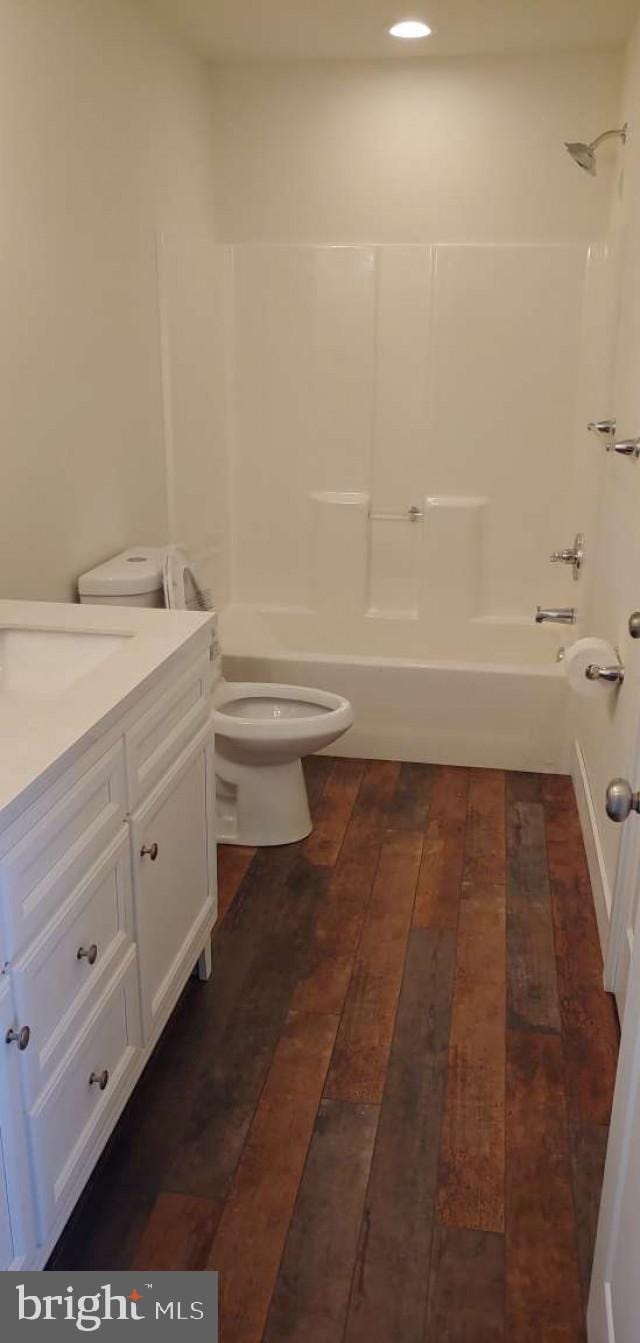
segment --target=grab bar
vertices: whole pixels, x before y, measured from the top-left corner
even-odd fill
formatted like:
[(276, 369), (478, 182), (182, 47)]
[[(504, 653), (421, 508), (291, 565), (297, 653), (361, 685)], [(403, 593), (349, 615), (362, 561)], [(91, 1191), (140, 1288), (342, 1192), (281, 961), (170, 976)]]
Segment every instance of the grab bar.
[(369, 519), (373, 521), (384, 520), (386, 521), (415, 522), (424, 517), (423, 511), (417, 506), (412, 506), (403, 513), (374, 513), (369, 511)]

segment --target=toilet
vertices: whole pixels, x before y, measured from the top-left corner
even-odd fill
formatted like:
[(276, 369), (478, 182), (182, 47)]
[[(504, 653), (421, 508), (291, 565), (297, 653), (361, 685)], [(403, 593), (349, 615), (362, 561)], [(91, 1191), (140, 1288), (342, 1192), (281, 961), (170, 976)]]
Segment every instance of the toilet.
[[(212, 694), (212, 719), (215, 735), (218, 838), (221, 842), (249, 846), (272, 846), (297, 842), (310, 833), (312, 827), (301, 758), (327, 747), (344, 734), (353, 722), (353, 710), (348, 700), (331, 692), (284, 684), (227, 681), (221, 676), (220, 655), (214, 661), (214, 682)], [(185, 554), (175, 547), (133, 547), (81, 576), (77, 584), (81, 603), (200, 609), (210, 606), (209, 595), (203, 590)]]

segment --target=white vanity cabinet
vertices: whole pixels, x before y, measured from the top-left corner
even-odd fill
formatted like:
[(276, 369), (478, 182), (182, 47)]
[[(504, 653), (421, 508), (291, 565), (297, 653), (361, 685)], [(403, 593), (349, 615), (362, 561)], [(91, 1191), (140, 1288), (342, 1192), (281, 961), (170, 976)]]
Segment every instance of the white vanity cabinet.
[(209, 941), (217, 910), (213, 735), (210, 723), (211, 619), (196, 628), (165, 668), (160, 657), (157, 673), (89, 735), (29, 795), (23, 808), (13, 806), (0, 831), (0, 1269), (43, 1267), (195, 964), (208, 968)]

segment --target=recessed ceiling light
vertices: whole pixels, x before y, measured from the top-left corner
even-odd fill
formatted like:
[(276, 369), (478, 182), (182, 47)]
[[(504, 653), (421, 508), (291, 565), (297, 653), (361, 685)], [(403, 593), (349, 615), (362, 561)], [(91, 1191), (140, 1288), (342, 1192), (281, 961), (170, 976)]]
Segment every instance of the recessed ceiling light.
[(413, 40), (426, 37), (431, 34), (431, 30), (429, 26), (422, 21), (416, 20), (404, 20), (393, 25), (389, 30), (390, 35), (399, 38), (407, 40)]

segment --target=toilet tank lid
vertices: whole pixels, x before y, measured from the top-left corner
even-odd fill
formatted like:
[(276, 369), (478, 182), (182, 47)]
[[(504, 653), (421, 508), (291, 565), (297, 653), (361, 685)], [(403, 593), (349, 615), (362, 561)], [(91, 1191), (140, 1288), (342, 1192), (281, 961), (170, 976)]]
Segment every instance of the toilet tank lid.
[(131, 596), (159, 591), (163, 585), (162, 572), (164, 548), (140, 546), (127, 549), (100, 565), (81, 575), (78, 581), (78, 591), (81, 596)]

